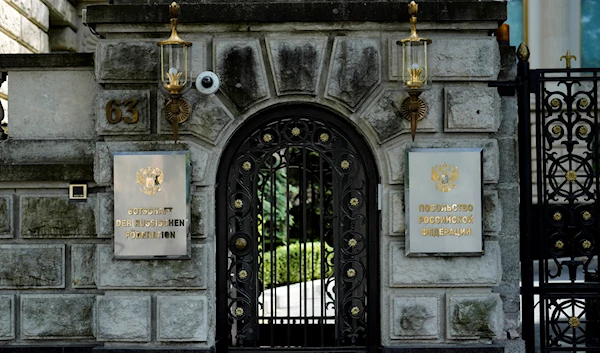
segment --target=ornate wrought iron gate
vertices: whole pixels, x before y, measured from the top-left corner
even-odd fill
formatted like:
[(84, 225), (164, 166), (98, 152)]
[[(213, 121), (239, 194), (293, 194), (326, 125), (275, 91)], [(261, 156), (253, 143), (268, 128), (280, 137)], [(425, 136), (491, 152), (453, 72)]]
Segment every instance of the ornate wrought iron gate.
[[(600, 181), (598, 89), (600, 69), (561, 69), (529, 70), (528, 49), (523, 44), (519, 49), (518, 75), (521, 200), (521, 242), (523, 335), (527, 343), (527, 352), (600, 352), (600, 284), (598, 280), (598, 261), (600, 234)], [(531, 121), (532, 113), (531, 99), (533, 95), (535, 106), (535, 122)]]
[(231, 139), (230, 146), (224, 154), (219, 172), (218, 203), (218, 344), (219, 351), (265, 348), (329, 348), (336, 350), (368, 351), (378, 346), (378, 250), (377, 175), (370, 152), (360, 136), (340, 118), (314, 107), (284, 106), (255, 117)]

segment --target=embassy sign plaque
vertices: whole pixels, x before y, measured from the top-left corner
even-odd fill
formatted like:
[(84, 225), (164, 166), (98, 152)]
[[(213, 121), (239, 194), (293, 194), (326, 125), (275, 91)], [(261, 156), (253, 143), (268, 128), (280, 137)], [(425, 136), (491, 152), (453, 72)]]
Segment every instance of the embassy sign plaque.
[(483, 194), (482, 177), (482, 148), (472, 149), (407, 149), (406, 188), (406, 227), (407, 231), (406, 248), (407, 255), (431, 255), (446, 256), (469, 255), (483, 255), (483, 227), (482, 204)]
[(115, 258), (189, 258), (188, 248), (190, 211), (190, 191), (189, 186), (190, 164), (189, 152), (185, 151), (161, 152), (114, 153), (114, 246)]

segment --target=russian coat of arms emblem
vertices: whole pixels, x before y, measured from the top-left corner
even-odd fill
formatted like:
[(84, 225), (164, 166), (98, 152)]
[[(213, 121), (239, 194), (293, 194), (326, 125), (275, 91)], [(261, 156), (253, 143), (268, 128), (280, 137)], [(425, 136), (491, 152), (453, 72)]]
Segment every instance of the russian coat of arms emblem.
[(154, 168), (150, 166), (146, 168), (140, 168), (137, 172), (136, 181), (140, 188), (140, 191), (147, 195), (153, 195), (162, 190), (161, 185), (164, 179), (164, 175), (161, 169), (157, 167)]
[(458, 166), (444, 164), (440, 165), (435, 165), (432, 169), (432, 179), (434, 182), (436, 189), (440, 191), (445, 193), (450, 191), (456, 187), (456, 182), (458, 178), (459, 174)]

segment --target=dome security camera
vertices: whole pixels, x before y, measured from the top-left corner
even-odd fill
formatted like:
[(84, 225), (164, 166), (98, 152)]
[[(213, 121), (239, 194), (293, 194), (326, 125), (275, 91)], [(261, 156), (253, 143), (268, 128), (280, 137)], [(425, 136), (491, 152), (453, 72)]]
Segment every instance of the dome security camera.
[(196, 88), (200, 93), (205, 94), (210, 94), (214, 93), (219, 89), (220, 81), (219, 77), (213, 72), (210, 71), (206, 71), (199, 74), (196, 80)]

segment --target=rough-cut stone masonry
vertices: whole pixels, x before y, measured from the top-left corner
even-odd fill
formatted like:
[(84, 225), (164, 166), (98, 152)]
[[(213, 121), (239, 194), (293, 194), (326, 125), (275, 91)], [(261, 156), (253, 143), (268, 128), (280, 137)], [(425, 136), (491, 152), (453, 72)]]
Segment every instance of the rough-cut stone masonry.
[[(486, 84), (511, 70), (510, 63), (501, 72), (501, 48), (489, 34), (506, 13), (504, 1), (464, 1), (457, 3), (424, 2), (421, 34), (433, 40), (430, 53), (433, 88), (420, 96), (428, 103), (427, 115), (418, 125), (415, 143), (410, 139), (410, 124), (399, 117), (399, 104), (408, 95), (398, 88), (396, 40), (408, 36), (406, 13), (391, 13), (405, 3), (373, 2), (369, 8), (356, 2), (246, 4), (236, 11), (227, 3), (198, 4), (184, 5), (179, 35), (193, 42), (193, 74), (212, 69), (223, 80), (218, 94), (205, 96), (192, 89), (183, 96), (193, 108), (189, 120), (179, 126), (179, 143), (172, 143), (172, 125), (165, 120), (165, 95), (157, 89), (157, 41), (167, 37), (168, 13), (155, 5), (118, 4), (87, 9), (87, 24), (104, 35), (93, 56), (56, 56), (44, 65), (38, 57), (0, 56), (0, 71), (9, 72), (11, 101), (9, 127), (10, 139), (0, 142), (0, 322), (0, 347), (30, 344), (70, 346), (77, 344), (107, 349), (126, 347), (208, 350), (215, 345), (216, 321), (216, 242), (216, 191), (218, 163), (233, 133), (264, 110), (277, 105), (306, 104), (335, 113), (352, 124), (372, 149), (381, 184), (381, 225), (379, 243), (381, 312), (368, 319), (380, 319), (381, 344), (386, 352), (437, 349), (459, 344), (463, 350), (522, 353), (523, 341), (509, 339), (505, 332), (519, 329), (519, 235), (515, 97), (501, 97)], [(405, 252), (405, 150), (412, 147), (439, 148), (482, 147), (483, 153), (485, 255), (481, 257), (406, 257)], [(191, 258), (186, 260), (118, 260), (113, 258), (113, 152), (154, 151), (191, 151)], [(135, 101), (139, 120), (134, 124), (106, 122), (106, 104), (112, 99)], [(84, 203), (67, 202), (68, 182), (77, 180), (88, 182), (90, 195)], [(218, 9), (231, 14), (229, 23), (220, 23), (215, 14)], [(272, 9), (287, 9), (277, 19)], [(301, 12), (320, 7), (328, 12)], [(257, 21), (245, 24), (242, 14)], [(305, 13), (304, 21), (288, 22)]]

